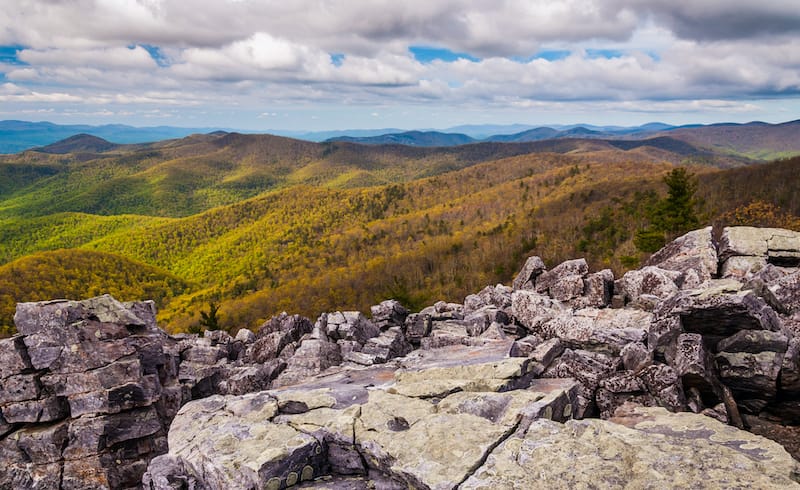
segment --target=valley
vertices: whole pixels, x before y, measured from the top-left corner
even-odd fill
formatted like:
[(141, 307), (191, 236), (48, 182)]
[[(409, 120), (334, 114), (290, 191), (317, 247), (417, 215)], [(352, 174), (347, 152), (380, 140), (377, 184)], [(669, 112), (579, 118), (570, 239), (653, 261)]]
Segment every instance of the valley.
[(584, 255), (593, 269), (611, 268), (616, 274), (637, 266), (648, 256), (634, 245), (635, 232), (648, 226), (654, 204), (667, 193), (663, 177), (678, 166), (687, 168), (696, 181), (695, 209), (703, 224), (751, 224), (799, 229), (798, 158), (764, 161), (789, 150), (790, 132), (800, 124), (770, 125), (777, 137), (760, 125), (728, 131), (683, 128), (641, 139), (558, 138), (518, 143), (487, 142), (453, 146), (424, 147), (393, 144), (367, 145), (349, 142), (315, 143), (274, 136), (218, 132), (147, 144), (111, 144), (96, 137), (76, 136), (43, 148), (0, 157), (0, 324), (10, 333), (15, 302), (65, 297), (78, 299), (109, 291), (120, 300), (156, 299), (160, 323), (173, 333), (197, 328), (200, 313), (216, 303), (222, 328), (254, 327), (280, 311), (310, 315), (337, 309), (363, 309), (393, 296), (412, 309), (439, 300), (458, 301), (483, 285), (510, 281), (528, 255), (537, 254), (550, 263)]

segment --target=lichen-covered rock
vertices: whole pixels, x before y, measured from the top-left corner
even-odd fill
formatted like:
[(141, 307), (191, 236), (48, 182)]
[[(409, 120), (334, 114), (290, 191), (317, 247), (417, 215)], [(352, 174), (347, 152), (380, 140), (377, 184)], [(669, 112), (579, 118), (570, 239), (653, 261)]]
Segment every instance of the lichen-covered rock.
[(777, 443), (725, 425), (708, 417), (686, 413), (672, 414), (661, 408), (634, 407), (609, 421), (595, 420), (574, 420), (561, 424), (542, 419), (535, 422), (524, 435), (509, 438), (496, 448), (481, 467), (458, 488), (466, 489), (510, 488), (797, 488), (798, 465)]
[(572, 312), (568, 311), (561, 314), (541, 325), (537, 332), (546, 338), (558, 338), (571, 348), (588, 350), (617, 355), (623, 347), (630, 343), (637, 342), (641, 343), (646, 340), (652, 319), (652, 314), (641, 310), (625, 309), (607, 309), (588, 308)]
[(535, 288), (536, 279), (546, 271), (545, 265), (541, 258), (537, 256), (532, 256), (528, 258), (520, 271), (514, 279), (512, 286), (514, 290), (523, 290), (521, 289), (532, 290)]
[(341, 481), (342, 476), (358, 475), (355, 481), (374, 488), (454, 488), (478, 467), (499, 443), (542, 418), (564, 421), (573, 415), (576, 385), (572, 380), (530, 380), (527, 359), (505, 359), (506, 348), (468, 349), (459, 346), (450, 351), (420, 352), (403, 360), (407, 370), (384, 364), (356, 370), (345, 369), (308, 380), (302, 385), (235, 397), (215, 396), (184, 405), (170, 429), (170, 455), (154, 459), (144, 479), (147, 489), (167, 489), (171, 484), (213, 489), (283, 488), (305, 482), (323, 483), (328, 474), (334, 476), (329, 481)]
[(680, 290), (676, 283), (681, 277), (681, 273), (676, 271), (672, 271), (653, 266), (647, 266), (640, 269), (626, 272), (619, 282), (620, 290), (615, 292), (622, 295), (626, 304), (637, 300), (643, 295), (650, 295), (655, 296), (661, 300), (664, 300), (678, 293)]
[(500, 284), (493, 286), (488, 286), (476, 294), (469, 295), (465, 298), (464, 305), (465, 313), (469, 313), (487, 306), (492, 306), (498, 309), (504, 310), (511, 306), (511, 297), (513, 288)]
[(585, 291), (584, 279), (588, 276), (588, 266), (585, 259), (576, 259), (564, 262), (551, 270), (543, 273), (536, 280), (535, 291), (541, 294), (546, 294), (555, 300), (565, 302), (573, 300), (583, 295)]
[(387, 330), (376, 337), (370, 338), (364, 345), (361, 354), (367, 355), (373, 357), (373, 363), (384, 363), (391, 359), (403, 356), (411, 352), (413, 348), (406, 339), (400, 327), (392, 327)]
[(108, 295), (84, 301), (57, 301), (19, 304), (16, 314), (20, 335), (0, 342), (0, 438), (0, 488), (125, 488), (137, 486), (150, 459), (166, 451), (166, 429), (183, 398), (177, 372), (180, 354), (168, 347), (173, 341), (155, 325), (155, 310), (152, 302), (123, 304)]
[(512, 305), (511, 310), (514, 317), (528, 332), (535, 333), (539, 331), (542, 325), (558, 315), (564, 311), (564, 307), (559, 303), (547, 296), (533, 291), (523, 290), (516, 290), (512, 295)]
[(717, 248), (714, 241), (711, 226), (702, 229), (691, 231), (682, 236), (675, 239), (649, 258), (644, 266), (656, 266), (662, 269), (681, 273), (676, 282), (681, 289), (695, 288), (717, 276), (718, 264)]
[(778, 378), (788, 344), (788, 338), (781, 332), (742, 330), (730, 337), (720, 341), (717, 347), (719, 351), (716, 355), (716, 363), (721, 381), (731, 389), (739, 402), (752, 410), (758, 411), (777, 394)]
[(605, 269), (589, 275), (584, 279), (583, 293), (583, 297), (579, 298), (574, 301), (574, 306), (578, 308), (593, 307), (599, 308), (608, 306), (611, 302), (614, 282), (614, 277), (613, 272), (609, 269)]
[(418, 347), (424, 337), (427, 337), (432, 332), (432, 320), (430, 315), (426, 315), (413, 313), (407, 317), (404, 325), (406, 338), (412, 345)]
[(609, 377), (619, 369), (620, 359), (604, 354), (581, 350), (566, 349), (561, 357), (553, 363), (553, 374), (560, 378), (572, 378), (579, 382), (579, 387), (576, 412), (573, 414), (576, 419), (593, 415), (595, 407), (595, 393), (602, 380)]
[(800, 263), (800, 233), (784, 229), (744, 227), (727, 227), (723, 231), (720, 243), (720, 260), (722, 264), (723, 277), (731, 277), (744, 278), (770, 263), (775, 265), (797, 267)]

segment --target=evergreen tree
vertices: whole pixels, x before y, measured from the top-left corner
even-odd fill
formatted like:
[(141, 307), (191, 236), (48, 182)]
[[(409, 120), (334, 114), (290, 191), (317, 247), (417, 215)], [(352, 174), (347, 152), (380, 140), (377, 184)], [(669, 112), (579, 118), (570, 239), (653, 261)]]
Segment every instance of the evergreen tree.
[(209, 306), (209, 312), (201, 311), (200, 313), (201, 317), (200, 322), (200, 326), (206, 329), (211, 331), (220, 329), (219, 321), (217, 315), (219, 307), (216, 303), (210, 301)]
[(694, 229), (699, 226), (700, 221), (695, 211), (696, 202), (694, 196), (697, 189), (696, 177), (685, 168), (680, 167), (672, 170), (663, 178), (668, 188), (668, 194), (655, 205), (650, 214), (650, 227), (644, 229), (637, 232), (634, 242), (637, 248), (645, 252), (654, 252), (658, 250), (670, 239)]

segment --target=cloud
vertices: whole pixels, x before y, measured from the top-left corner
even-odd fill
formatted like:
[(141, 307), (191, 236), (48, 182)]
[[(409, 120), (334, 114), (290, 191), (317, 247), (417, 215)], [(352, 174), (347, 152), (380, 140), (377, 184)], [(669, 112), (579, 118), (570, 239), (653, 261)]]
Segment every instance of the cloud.
[(618, 8), (626, 7), (634, 9), (643, 14), (652, 14), (657, 22), (667, 27), (680, 38), (705, 41), (712, 40), (731, 40), (788, 35), (800, 33), (800, 5), (794, 0), (762, 0), (758, 1), (746, 0), (672, 0), (668, 1), (652, 0), (624, 0), (614, 2)]
[(120, 69), (133, 69), (146, 70), (155, 68), (157, 65), (155, 61), (145, 49), (140, 46), (135, 46), (131, 48), (123, 47), (117, 47), (86, 49), (55, 48), (42, 50), (24, 49), (18, 53), (18, 59), (30, 65), (43, 66), (91, 66), (99, 68)]
[[(667, 2), (652, 0), (423, 0), (354, 2), (346, 0), (196, 0), (190, 3), (179, 0), (0, 0), (0, 43), (15, 51), (19, 64), (0, 64), (0, 96), (19, 104), (113, 105), (120, 107), (214, 107), (253, 108), (253, 118), (266, 117), (266, 108), (358, 105), (371, 108), (405, 104), (457, 108), (582, 108), (610, 104), (621, 110), (681, 107), (712, 111), (756, 110), (750, 101), (760, 98), (800, 98), (800, 13), (795, 0), (674, 0)], [(464, 53), (418, 60), (409, 48), (422, 46), (437, 53)], [(106, 107), (90, 107), (84, 113), (102, 112)], [(711, 101), (729, 101), (731, 105), (715, 106)], [(561, 53), (557, 56), (541, 56), (542, 52)]]

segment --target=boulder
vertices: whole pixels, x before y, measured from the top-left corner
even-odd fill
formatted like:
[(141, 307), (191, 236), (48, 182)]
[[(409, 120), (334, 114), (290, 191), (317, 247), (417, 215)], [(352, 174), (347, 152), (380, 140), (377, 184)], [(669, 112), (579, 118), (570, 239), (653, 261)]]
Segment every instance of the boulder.
[(469, 313), (487, 306), (493, 306), (498, 309), (508, 309), (511, 305), (511, 297), (513, 289), (507, 286), (500, 284), (493, 286), (488, 286), (476, 294), (469, 295), (465, 298), (464, 305), (465, 313)]
[(768, 264), (783, 266), (796, 267), (800, 266), (800, 233), (783, 229), (744, 227), (727, 227), (723, 231), (720, 243), (720, 256), (721, 268), (723, 277), (746, 278)]
[(364, 345), (361, 354), (373, 357), (372, 363), (383, 363), (389, 360), (406, 355), (414, 349), (407, 341), (400, 327), (392, 327), (379, 335), (368, 340)]
[(702, 395), (706, 405), (714, 405), (719, 402), (716, 386), (716, 377), (714, 368), (713, 359), (704, 344), (702, 336), (698, 334), (682, 334), (677, 337), (674, 349), (670, 351), (667, 360), (677, 375), (681, 378), (683, 386), (687, 389), (694, 388)]
[(639, 310), (627, 309), (605, 309), (587, 308), (573, 312), (566, 311), (543, 324), (538, 331), (544, 338), (558, 338), (571, 348), (589, 350), (615, 355), (619, 355), (621, 349), (630, 343), (636, 342), (640, 343), (646, 341), (653, 314)]
[(583, 297), (579, 298), (574, 302), (574, 306), (578, 308), (593, 307), (601, 308), (610, 305), (614, 286), (614, 277), (613, 272), (609, 269), (606, 269), (589, 275), (584, 279), (583, 292)]
[(572, 378), (579, 382), (576, 412), (572, 415), (577, 419), (593, 415), (595, 407), (595, 393), (602, 380), (609, 377), (618, 370), (620, 362), (618, 358), (599, 353), (580, 350), (566, 349), (563, 354), (552, 366), (554, 376), (560, 378)]
[(781, 322), (774, 310), (760, 297), (751, 290), (741, 290), (741, 284), (726, 280), (711, 282), (707, 288), (685, 292), (665, 304), (662, 308), (669, 310), (671, 314), (679, 316), (683, 330), (690, 333), (700, 333), (713, 351), (719, 341), (742, 330), (758, 330), (781, 331)]
[(509, 354), (510, 357), (528, 357), (539, 344), (543, 342), (543, 339), (537, 335), (528, 335), (513, 342)]
[(402, 327), (404, 324), (409, 312), (398, 300), (387, 300), (371, 307), (372, 322), (381, 330), (385, 330), (391, 327)]
[(541, 294), (546, 294), (555, 300), (560, 301), (569, 301), (584, 295), (584, 279), (588, 274), (588, 265), (584, 259), (576, 259), (564, 262), (551, 270), (543, 273), (536, 280), (535, 291)]
[(541, 258), (537, 256), (532, 256), (528, 258), (520, 271), (514, 279), (512, 284), (513, 290), (520, 290), (524, 289), (529, 290), (534, 290), (537, 278), (546, 271), (545, 265)]
[(619, 283), (620, 287), (618, 293), (622, 295), (625, 303), (634, 302), (643, 295), (651, 295), (664, 300), (678, 293), (679, 288), (675, 282), (681, 278), (680, 272), (672, 271), (653, 266), (647, 266), (640, 269), (626, 272)]
[(711, 226), (702, 229), (691, 231), (682, 236), (677, 238), (655, 253), (647, 261), (644, 266), (656, 266), (662, 269), (677, 272), (681, 275), (676, 280), (678, 286), (682, 289), (695, 288), (717, 276), (718, 262), (717, 248), (713, 236)]
[(720, 380), (731, 389), (739, 404), (747, 406), (756, 413), (771, 399), (777, 394), (778, 378), (788, 345), (788, 338), (782, 332), (742, 330), (730, 337), (720, 341), (717, 347), (719, 351), (715, 356)]
[(358, 311), (348, 311), (346, 312), (336, 312), (332, 313), (327, 316), (327, 331), (328, 335), (333, 341), (340, 340), (351, 340), (363, 344), (372, 338), (380, 334), (380, 328)]
[(418, 353), (403, 361), (409, 368), (401, 370), (385, 364), (354, 370), (342, 369), (336, 373), (309, 379), (303, 385), (234, 397), (214, 396), (185, 404), (173, 422), (169, 438), (170, 454), (153, 460), (143, 480), (146, 488), (159, 489), (175, 485), (193, 485), (197, 488), (284, 488), (305, 482), (317, 488), (333, 482), (355, 482), (364, 486), (343, 488), (453, 488), (472, 474), (500, 443), (542, 418), (564, 421), (574, 413), (575, 383), (570, 380), (533, 380), (527, 375), (527, 359), (503, 359), (504, 351), (492, 348), (467, 350), (461, 347), (430, 354)]
[(529, 333), (536, 333), (540, 331), (542, 325), (562, 312), (564, 308), (561, 304), (542, 294), (526, 290), (517, 290), (512, 295), (512, 303), (511, 310), (514, 317)]
[(424, 337), (427, 337), (432, 332), (432, 320), (430, 315), (412, 313), (406, 319), (404, 325), (406, 338), (412, 345), (418, 347)]

